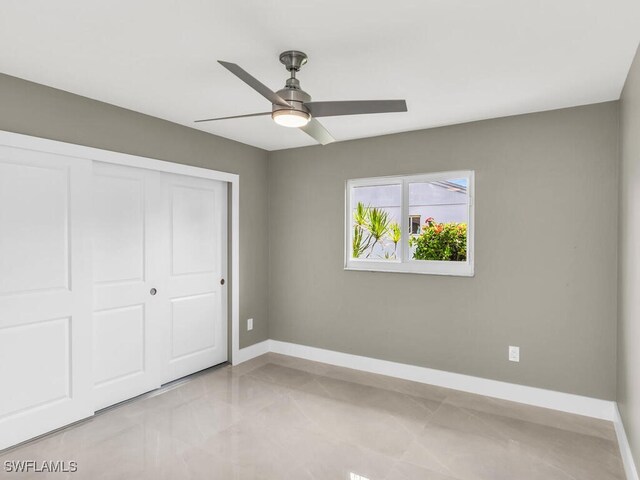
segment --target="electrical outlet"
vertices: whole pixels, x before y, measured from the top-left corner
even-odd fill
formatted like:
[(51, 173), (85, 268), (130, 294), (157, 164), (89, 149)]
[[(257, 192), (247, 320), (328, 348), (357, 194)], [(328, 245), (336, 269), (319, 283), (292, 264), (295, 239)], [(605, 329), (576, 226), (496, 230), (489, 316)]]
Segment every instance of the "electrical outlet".
[(253, 330), (253, 318), (249, 318), (247, 321), (247, 330), (249, 331)]
[(520, 354), (519, 347), (517, 346), (509, 346), (508, 353), (508, 357), (509, 361), (515, 362), (519, 362), (520, 360)]

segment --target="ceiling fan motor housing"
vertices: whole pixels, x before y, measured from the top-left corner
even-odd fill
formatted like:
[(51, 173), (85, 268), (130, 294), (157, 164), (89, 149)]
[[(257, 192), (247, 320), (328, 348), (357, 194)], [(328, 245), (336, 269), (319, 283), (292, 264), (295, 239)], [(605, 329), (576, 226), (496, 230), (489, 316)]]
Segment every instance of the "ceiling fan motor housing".
[(299, 80), (295, 77), (295, 73), (300, 70), (301, 67), (307, 63), (308, 58), (306, 54), (302, 52), (294, 50), (289, 50), (280, 54), (280, 60), (291, 73), (291, 77), (286, 82), (285, 88), (276, 92), (280, 97), (288, 102), (292, 107), (288, 107), (277, 104), (272, 104), (272, 113), (283, 110), (293, 110), (297, 112), (302, 112), (308, 115), (310, 114), (308, 108), (304, 106), (304, 102), (311, 102), (311, 96), (301, 89)]
[(311, 96), (299, 88), (293, 88), (288, 86), (276, 92), (278, 95), (289, 103), (292, 107), (288, 107), (277, 104), (272, 104), (272, 112), (283, 110), (293, 110), (309, 114), (310, 113), (304, 103), (310, 102)]

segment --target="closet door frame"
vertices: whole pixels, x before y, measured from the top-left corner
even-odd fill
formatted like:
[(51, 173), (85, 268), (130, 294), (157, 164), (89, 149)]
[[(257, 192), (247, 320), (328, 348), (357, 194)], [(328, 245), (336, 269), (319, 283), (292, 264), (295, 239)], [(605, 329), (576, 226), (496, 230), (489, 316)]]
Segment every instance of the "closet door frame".
[(227, 314), (230, 321), (231, 348), (229, 361), (235, 365), (256, 356), (239, 349), (239, 221), (239, 175), (230, 173), (138, 156), (104, 150), (10, 132), (0, 131), (0, 145), (22, 148), (52, 154), (59, 154), (86, 160), (133, 167), (161, 172), (171, 173), (227, 182), (229, 195), (228, 202), (228, 212), (230, 235), (228, 246), (230, 255), (228, 264), (230, 295), (231, 300)]

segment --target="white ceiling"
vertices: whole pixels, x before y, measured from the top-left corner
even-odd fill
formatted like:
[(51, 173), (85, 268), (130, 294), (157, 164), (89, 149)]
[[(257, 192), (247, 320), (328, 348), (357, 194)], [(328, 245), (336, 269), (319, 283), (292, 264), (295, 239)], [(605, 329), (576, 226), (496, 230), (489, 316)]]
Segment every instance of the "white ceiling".
[(406, 98), (409, 113), (323, 118), (322, 122), (338, 141), (522, 113), (618, 99), (640, 36), (640, 0), (404, 0), (392, 2), (379, 0), (55, 0), (1, 0), (0, 5), (0, 70), (4, 73), (69, 91), (270, 150), (314, 144), (302, 131), (276, 126), (268, 116), (194, 125), (194, 119), (268, 111), (270, 104), (216, 63), (217, 58), (237, 63), (276, 91), (284, 85), (287, 74), (277, 55), (287, 49), (304, 50), (310, 59), (299, 75), (303, 88), (317, 100), (382, 99)]

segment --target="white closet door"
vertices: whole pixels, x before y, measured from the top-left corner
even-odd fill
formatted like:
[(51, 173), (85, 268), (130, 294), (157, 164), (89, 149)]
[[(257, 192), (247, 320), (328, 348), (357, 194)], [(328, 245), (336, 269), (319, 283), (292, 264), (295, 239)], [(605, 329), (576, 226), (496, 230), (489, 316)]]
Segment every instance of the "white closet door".
[(90, 198), (91, 163), (79, 159), (18, 148), (0, 146), (0, 389), (0, 449), (4, 448), (93, 414), (91, 396), (91, 283)]
[(164, 352), (163, 383), (227, 361), (227, 195), (226, 183), (200, 178), (162, 173), (162, 197), (165, 203), (167, 215), (163, 224), (163, 264), (165, 285), (162, 292), (167, 301), (168, 312), (164, 335), (165, 343)]
[(157, 268), (157, 261), (161, 253), (159, 249), (159, 228), (162, 203), (159, 197), (159, 172), (94, 162), (93, 175), (93, 216), (94, 224), (93, 247), (94, 310), (93, 315), (93, 368), (95, 408), (100, 409), (159, 387), (161, 362), (160, 335), (165, 313), (161, 305), (161, 298), (151, 294), (151, 289), (160, 287), (156, 282), (160, 274)]

